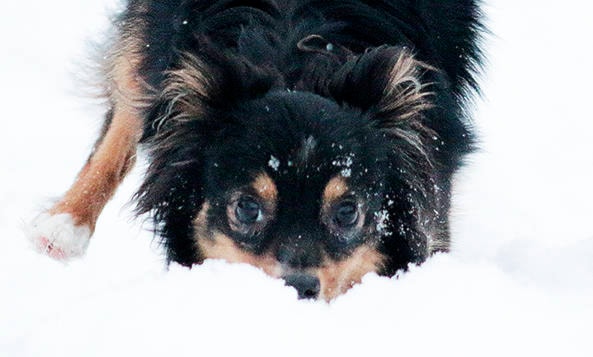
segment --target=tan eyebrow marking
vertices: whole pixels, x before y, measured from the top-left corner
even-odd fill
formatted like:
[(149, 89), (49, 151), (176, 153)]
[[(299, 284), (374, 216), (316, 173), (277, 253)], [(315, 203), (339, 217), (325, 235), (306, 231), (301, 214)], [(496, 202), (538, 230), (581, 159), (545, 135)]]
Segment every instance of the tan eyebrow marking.
[(324, 190), (323, 195), (323, 202), (324, 206), (327, 205), (343, 196), (344, 194), (348, 192), (349, 188), (347, 182), (343, 176), (339, 175), (339, 176), (334, 177), (329, 181)]
[(278, 196), (277, 188), (274, 182), (270, 176), (266, 173), (259, 173), (256, 177), (252, 184), (253, 189), (257, 192), (259, 196), (265, 200), (270, 204), (275, 204)]

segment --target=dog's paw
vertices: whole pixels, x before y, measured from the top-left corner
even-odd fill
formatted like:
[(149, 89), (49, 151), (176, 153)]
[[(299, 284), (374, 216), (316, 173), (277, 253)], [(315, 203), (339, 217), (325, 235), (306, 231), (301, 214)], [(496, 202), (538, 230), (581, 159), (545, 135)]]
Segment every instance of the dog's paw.
[(51, 215), (47, 213), (42, 213), (34, 219), (26, 230), (27, 236), (33, 245), (34, 249), (41, 253), (46, 254), (55, 259), (65, 261), (84, 255), (88, 246), (91, 234), (91, 230), (86, 226), (76, 226), (70, 214), (61, 214)]

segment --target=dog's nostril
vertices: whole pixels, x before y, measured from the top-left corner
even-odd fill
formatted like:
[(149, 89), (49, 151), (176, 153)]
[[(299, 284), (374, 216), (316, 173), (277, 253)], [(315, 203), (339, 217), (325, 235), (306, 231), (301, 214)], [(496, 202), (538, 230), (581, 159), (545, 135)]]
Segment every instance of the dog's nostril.
[(306, 289), (308, 290), (305, 290), (300, 298), (309, 299), (315, 299), (317, 296), (319, 292), (318, 290)]
[(297, 290), (299, 299), (315, 299), (318, 297), (320, 290), (320, 282), (318, 278), (314, 276), (306, 274), (291, 274), (284, 278), (286, 285), (294, 287)]

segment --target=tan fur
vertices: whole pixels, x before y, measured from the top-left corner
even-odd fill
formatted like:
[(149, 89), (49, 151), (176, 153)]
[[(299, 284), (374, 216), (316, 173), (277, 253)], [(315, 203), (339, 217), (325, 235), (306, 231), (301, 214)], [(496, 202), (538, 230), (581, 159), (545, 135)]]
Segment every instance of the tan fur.
[(275, 258), (270, 255), (265, 254), (261, 256), (257, 256), (247, 252), (242, 249), (229, 237), (219, 232), (214, 232), (211, 238), (198, 237), (197, 242), (200, 253), (204, 259), (222, 259), (232, 263), (245, 263), (259, 268), (267, 274), (275, 278), (281, 277), (282, 270), (280, 265)]
[(110, 82), (109, 89), (109, 97), (114, 106), (122, 111), (135, 112), (147, 107), (149, 102), (153, 98), (152, 91), (136, 71), (136, 68), (140, 65), (142, 58), (138, 55), (126, 53), (119, 55), (113, 60), (112, 67), (107, 75)]
[(157, 128), (161, 128), (169, 122), (177, 122), (200, 117), (205, 113), (204, 101), (208, 98), (211, 86), (207, 78), (204, 74), (208, 72), (206, 66), (202, 60), (189, 53), (181, 55), (181, 63), (178, 69), (167, 72), (167, 77), (162, 95), (169, 103), (168, 111), (158, 123)]
[(136, 152), (136, 147), (142, 131), (142, 123), (138, 117), (128, 112), (117, 112), (114, 117), (103, 139), (79, 174), (75, 182), (58, 203), (50, 210), (49, 214), (58, 214), (67, 213), (71, 214), (76, 225), (84, 225), (94, 232), (96, 221), (102, 210), (134, 163)]
[(139, 75), (136, 70), (141, 60), (134, 48), (139, 45), (139, 39), (122, 37), (111, 52), (111, 56), (108, 60), (108, 93), (112, 106), (113, 117), (103, 136), (98, 142), (92, 154), (78, 176), (75, 182), (58, 203), (49, 210), (49, 214), (58, 214), (67, 213), (71, 215), (76, 225), (85, 225), (93, 232), (97, 220), (104, 206), (113, 195), (119, 185), (135, 162), (136, 148), (142, 134), (143, 124), (139, 112), (142, 106), (145, 90)]
[(265, 200), (269, 204), (275, 206), (277, 199), (278, 193), (277, 188), (273, 180), (268, 174), (264, 173), (259, 173), (256, 177), (252, 184), (253, 189), (257, 192), (260, 197)]
[[(138, 69), (144, 59), (141, 55), (143, 48), (150, 45), (144, 39), (145, 29), (147, 25), (141, 16), (137, 16), (134, 20), (128, 21), (122, 24), (115, 42), (111, 47), (109, 52), (105, 59), (104, 63), (103, 76), (107, 79), (106, 84), (106, 94), (115, 109), (124, 110), (131, 112), (136, 112), (147, 107), (156, 94), (154, 90), (148, 86), (138, 71)], [(137, 13), (147, 13), (149, 9), (143, 4), (139, 3), (134, 5), (133, 11)]]
[(427, 98), (433, 94), (425, 89), (431, 84), (424, 84), (420, 82), (420, 78), (422, 71), (433, 70), (433, 68), (417, 60), (410, 54), (404, 51), (400, 55), (397, 61), (389, 73), (389, 81), (385, 89), (383, 99), (380, 103), (380, 107), (385, 111), (396, 111), (398, 121), (405, 120), (418, 116), (422, 111), (431, 108), (432, 104)]
[[(259, 268), (271, 277), (280, 278), (287, 272), (271, 253), (258, 256), (247, 252), (229, 237), (220, 232), (209, 232), (208, 228), (207, 215), (211, 205), (206, 201), (194, 221), (195, 233), (195, 240), (201, 259), (221, 259), (231, 263), (245, 263)], [(329, 301), (344, 293), (354, 285), (361, 282), (362, 277), (370, 272), (375, 272), (382, 267), (386, 258), (373, 247), (365, 245), (354, 250), (352, 254), (344, 260), (336, 261), (326, 258), (321, 268), (309, 269), (308, 273), (315, 275), (320, 279), (321, 291), (319, 298)]]
[(243, 250), (229, 237), (219, 232), (214, 232), (210, 233), (208, 229), (207, 215), (210, 205), (206, 200), (194, 221), (195, 235), (195, 240), (201, 259), (222, 259), (232, 263), (244, 263), (252, 265), (261, 269), (267, 274), (278, 279), (281, 275), (281, 268), (276, 259), (269, 255), (257, 256), (249, 253)]
[(324, 190), (323, 195), (323, 206), (325, 207), (330, 205), (341, 197), (348, 192), (349, 188), (347, 182), (343, 176), (339, 175), (334, 177), (329, 181)]
[(389, 80), (379, 104), (380, 112), (392, 119), (384, 121), (385, 129), (394, 135), (401, 138), (420, 154), (424, 160), (423, 165), (433, 166), (430, 154), (426, 150), (425, 141), (436, 136), (435, 132), (424, 124), (423, 117), (423, 112), (433, 107), (430, 97), (435, 94), (428, 90), (432, 83), (422, 83), (420, 79), (424, 71), (436, 71), (436, 69), (420, 61), (416, 60), (412, 54), (407, 51), (402, 51), (389, 74)]
[(344, 293), (353, 286), (361, 282), (363, 276), (371, 272), (375, 272), (381, 267), (386, 258), (374, 248), (366, 245), (357, 248), (348, 258), (338, 261), (327, 260), (324, 265), (315, 272), (320, 280), (321, 286), (321, 290), (319, 298), (329, 301)]

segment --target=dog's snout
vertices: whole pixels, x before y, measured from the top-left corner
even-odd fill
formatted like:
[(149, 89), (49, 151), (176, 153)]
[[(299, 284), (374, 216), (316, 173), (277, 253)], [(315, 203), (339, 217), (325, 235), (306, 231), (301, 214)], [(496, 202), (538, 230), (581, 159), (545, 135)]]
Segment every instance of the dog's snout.
[(292, 241), (282, 243), (276, 253), (277, 260), (282, 264), (292, 269), (299, 270), (319, 266), (321, 262), (321, 253), (320, 248), (310, 241), (312, 240), (303, 238), (299, 235), (297, 239)]
[(320, 282), (317, 277), (312, 275), (299, 273), (300, 274), (292, 274), (285, 277), (284, 278), (286, 285), (294, 287), (297, 290), (299, 299), (315, 299), (318, 297), (320, 290)]

